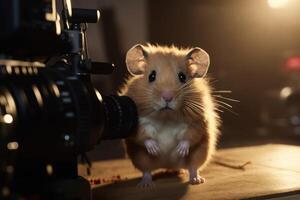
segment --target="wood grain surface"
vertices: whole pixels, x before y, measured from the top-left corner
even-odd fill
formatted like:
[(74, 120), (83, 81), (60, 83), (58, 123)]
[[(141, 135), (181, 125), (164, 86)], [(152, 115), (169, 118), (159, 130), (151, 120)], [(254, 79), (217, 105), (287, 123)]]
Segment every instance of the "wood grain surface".
[(79, 164), (79, 170), (80, 174), (91, 181), (93, 189), (93, 199), (100, 200), (112, 199), (125, 200), (209, 200), (254, 199), (280, 199), (289, 196), (296, 199), (300, 199), (300, 147), (294, 146), (269, 144), (271, 145), (267, 145), (219, 150), (213, 160), (201, 174), (206, 180), (205, 184), (197, 185), (189, 185), (187, 181), (188, 174), (184, 173), (177, 173), (160, 171), (156, 172), (155, 179), (156, 187), (152, 189), (145, 189), (137, 188), (136, 186), (142, 174), (132, 166), (130, 160), (126, 159), (103, 161), (93, 163), (92, 173), (91, 176), (86, 176), (85, 167)]

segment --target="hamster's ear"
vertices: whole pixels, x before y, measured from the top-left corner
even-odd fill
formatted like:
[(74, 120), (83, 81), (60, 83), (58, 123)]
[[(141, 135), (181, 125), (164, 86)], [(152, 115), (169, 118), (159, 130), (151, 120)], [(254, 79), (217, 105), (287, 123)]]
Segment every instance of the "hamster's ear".
[(198, 47), (194, 47), (196, 48), (191, 49), (187, 55), (188, 62), (188, 66), (187, 71), (190, 76), (194, 78), (197, 78), (205, 76), (208, 70), (210, 62), (210, 59), (208, 53), (202, 49)]
[(133, 75), (141, 75), (145, 72), (147, 54), (142, 45), (138, 44), (134, 46), (129, 50), (128, 51), (126, 55), (126, 64), (129, 72)]

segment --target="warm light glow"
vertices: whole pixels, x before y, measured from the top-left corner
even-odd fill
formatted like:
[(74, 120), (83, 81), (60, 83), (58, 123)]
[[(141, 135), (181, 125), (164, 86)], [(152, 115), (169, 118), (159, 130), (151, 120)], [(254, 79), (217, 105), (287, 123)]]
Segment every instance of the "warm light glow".
[(48, 175), (52, 175), (53, 173), (53, 169), (52, 165), (48, 164), (46, 167), (46, 172), (47, 170)]
[(95, 92), (97, 97), (100, 102), (102, 102), (102, 97), (99, 91), (95, 89)]
[(288, 0), (268, 0), (268, 3), (271, 8), (281, 8), (285, 6), (288, 2)]
[(11, 124), (13, 122), (13, 118), (11, 114), (5, 114), (3, 117), (3, 122), (7, 124)]
[(295, 71), (299, 71), (300, 69), (300, 57), (299, 55), (297, 56), (291, 56), (287, 58), (283, 64), (284, 69), (288, 71), (294, 72)]
[(285, 99), (289, 96), (290, 96), (292, 92), (292, 88), (290, 87), (283, 87), (285, 88), (281, 89), (280, 93), (280, 97), (283, 99)]
[(1, 194), (2, 192), (2, 196), (6, 197), (10, 195), (10, 191), (8, 187), (2, 187)]
[(7, 144), (7, 148), (10, 150), (14, 150), (18, 149), (19, 145), (18, 146), (18, 142), (10, 142)]
[(14, 172), (14, 167), (12, 165), (9, 165), (6, 167), (6, 171), (11, 174)]
[(100, 12), (101, 11), (97, 10), (97, 17), (98, 21), (100, 18)]

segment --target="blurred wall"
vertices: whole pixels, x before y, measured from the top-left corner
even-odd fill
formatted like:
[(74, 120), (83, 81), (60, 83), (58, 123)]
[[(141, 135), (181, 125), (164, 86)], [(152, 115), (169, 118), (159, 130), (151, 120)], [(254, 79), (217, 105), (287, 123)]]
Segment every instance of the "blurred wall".
[(300, 22), (299, 1), (290, 0), (286, 7), (279, 9), (274, 9), (270, 8), (266, 0), (204, 0), (200, 1), (194, 0), (183, 1), (177, 0), (165, 0), (163, 1), (149, 1), (149, 8), (148, 12), (150, 41), (154, 43), (169, 44), (173, 44), (184, 46), (198, 46), (206, 50), (211, 55), (211, 66), (209, 71), (212, 77), (217, 80), (214, 84), (217, 90), (229, 89), (234, 92), (228, 96), (242, 101), (239, 103), (233, 103), (233, 110), (238, 114), (237, 116), (225, 110), (223, 115), (225, 127), (237, 129), (239, 135), (253, 131), (259, 123), (260, 103), (267, 91), (273, 88), (278, 88), (284, 85), (285, 81), (281, 66), (285, 58), (295, 54), (300, 56)]

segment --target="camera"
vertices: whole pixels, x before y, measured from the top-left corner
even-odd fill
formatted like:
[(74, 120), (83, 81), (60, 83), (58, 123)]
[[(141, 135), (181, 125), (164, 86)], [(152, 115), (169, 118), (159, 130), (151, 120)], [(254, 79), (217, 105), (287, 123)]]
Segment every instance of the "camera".
[[(136, 129), (138, 119), (136, 105), (129, 97), (116, 95), (102, 96), (99, 91), (95, 89), (91, 81), (91, 74), (111, 74), (116, 66), (108, 63), (94, 62), (89, 58), (86, 32), (88, 23), (97, 23), (100, 16), (99, 10), (72, 8), (70, 0), (59, 1), (61, 5), (57, 5), (55, 0), (0, 0), (0, 22), (1, 26), (0, 37), (0, 192), (0, 199), (91, 199), (89, 182), (78, 176), (77, 169), (78, 156), (90, 150), (103, 139), (116, 139), (125, 138)], [(59, 6), (62, 11), (59, 15)]]

